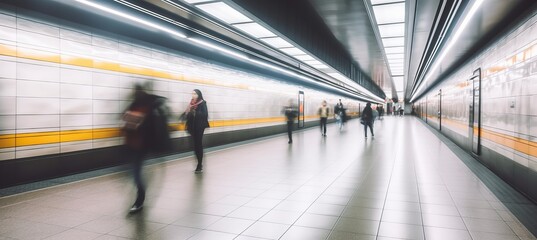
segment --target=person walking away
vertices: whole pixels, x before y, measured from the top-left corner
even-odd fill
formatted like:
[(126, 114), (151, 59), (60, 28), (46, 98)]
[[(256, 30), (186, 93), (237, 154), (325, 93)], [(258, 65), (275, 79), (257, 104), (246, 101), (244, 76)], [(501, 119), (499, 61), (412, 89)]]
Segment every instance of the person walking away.
[(192, 97), (190, 102), (188, 106), (185, 111), (186, 117), (186, 126), (187, 130), (191, 137), (194, 146), (194, 150), (197, 160), (197, 166), (194, 173), (201, 173), (203, 169), (203, 136), (205, 129), (209, 127), (208, 118), (208, 113), (207, 104), (200, 90), (194, 89), (192, 93)]
[(150, 115), (154, 109), (153, 103), (157, 97), (146, 93), (142, 86), (137, 84), (135, 86), (134, 99), (123, 115), (122, 119), (125, 123), (122, 129), (122, 132), (125, 138), (125, 156), (132, 162), (133, 170), (133, 176), (135, 184), (137, 188), (137, 196), (135, 201), (129, 211), (132, 213), (136, 212), (142, 209), (145, 198), (145, 194), (146, 190), (142, 178), (142, 171), (143, 161), (150, 149), (151, 141), (150, 135), (153, 131)]
[(298, 114), (296, 108), (293, 106), (292, 101), (293, 100), (289, 100), (289, 105), (285, 107), (284, 106), (283, 112), (286, 118), (287, 126), (288, 139), (288, 143), (291, 144), (293, 142), (292, 137), (292, 132), (294, 121)]
[(320, 120), (321, 132), (322, 136), (326, 136), (326, 132), (327, 120), (330, 110), (328, 106), (327, 108), (327, 104), (326, 100), (323, 100), (322, 105), (319, 109), (318, 112), (319, 117), (320, 115)]
[(334, 115), (338, 124), (340, 130), (341, 130), (343, 125), (344, 125), (345, 119), (345, 111), (340, 98), (339, 101), (336, 105), (334, 109)]
[(384, 113), (384, 109), (382, 105), (378, 105), (377, 110), (378, 110), (379, 118), (377, 119), (382, 120), (382, 117)]
[(369, 125), (370, 131), (372, 136), (374, 136), (373, 127), (373, 111), (371, 107), (371, 103), (367, 103), (362, 113), (362, 117), (361, 118), (363, 122), (365, 135), (365, 138), (367, 138), (367, 128)]

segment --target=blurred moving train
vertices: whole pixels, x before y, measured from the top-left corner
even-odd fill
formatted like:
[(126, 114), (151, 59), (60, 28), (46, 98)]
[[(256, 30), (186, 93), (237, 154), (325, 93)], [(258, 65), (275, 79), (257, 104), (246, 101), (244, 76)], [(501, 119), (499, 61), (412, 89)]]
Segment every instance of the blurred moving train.
[(0, 188), (124, 163), (119, 154), (118, 148), (122, 145), (120, 116), (131, 101), (135, 83), (142, 83), (151, 86), (151, 93), (166, 97), (173, 116), (171, 124), (178, 130), (173, 133), (175, 152), (190, 150), (187, 134), (178, 122), (178, 116), (183, 112), (190, 100), (192, 89), (201, 89), (208, 104), (210, 127), (206, 132), (205, 146), (213, 146), (285, 132), (285, 120), (280, 110), (293, 98), (301, 110), (297, 127), (317, 126), (316, 110), (324, 99), (333, 107), (340, 98), (351, 115), (359, 111), (360, 101), (313, 89), (267, 75), (239, 69), (161, 46), (33, 12), (2, 5), (0, 9)]
[(534, 184), (537, 183), (537, 104), (530, 104), (537, 101), (537, 16), (533, 15), (504, 34), (496, 41), (463, 64), (423, 97), (413, 104), (418, 116), (467, 151), (471, 153), (492, 171), (532, 199), (537, 202), (537, 189)]

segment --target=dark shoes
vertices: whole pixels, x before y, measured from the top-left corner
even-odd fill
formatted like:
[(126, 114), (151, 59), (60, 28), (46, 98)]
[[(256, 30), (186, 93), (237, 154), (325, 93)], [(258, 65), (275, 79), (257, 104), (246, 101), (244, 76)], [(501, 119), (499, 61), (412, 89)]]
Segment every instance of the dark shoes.
[(291, 144), (292, 142), (292, 140), (289, 140), (288, 143)]
[(194, 172), (197, 174), (202, 173), (203, 170), (201, 165), (197, 165), (197, 166)]
[(141, 210), (142, 210), (143, 206), (143, 204), (140, 204), (136, 203), (129, 209), (129, 213), (135, 213)]

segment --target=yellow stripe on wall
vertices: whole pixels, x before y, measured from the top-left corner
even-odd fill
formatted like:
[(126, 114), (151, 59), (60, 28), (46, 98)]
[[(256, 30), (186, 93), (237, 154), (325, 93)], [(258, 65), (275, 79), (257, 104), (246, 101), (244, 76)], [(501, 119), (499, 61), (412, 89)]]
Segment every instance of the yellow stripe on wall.
[[(481, 136), (482, 138), (517, 151), (524, 154), (531, 155), (529, 156), (537, 157), (537, 142), (527, 140), (496, 132), (491, 130), (481, 128)], [(442, 118), (442, 122), (447, 124), (445, 125), (451, 126), (457, 128), (461, 130), (468, 130), (468, 125), (460, 121)], [(478, 128), (474, 126), (474, 134), (477, 135), (478, 133)]]
[(0, 148), (8, 148), (15, 147), (16, 145), (15, 134), (6, 134), (4, 135), (0, 135)]
[(239, 84), (219, 83), (209, 79), (186, 78), (180, 74), (168, 71), (161, 71), (149, 68), (140, 67), (122, 63), (93, 59), (88, 57), (74, 56), (67, 54), (60, 54), (36, 49), (16, 47), (11, 45), (0, 44), (0, 55), (15, 57), (52, 63), (59, 63), (69, 65), (117, 72), (122, 73), (133, 74), (150, 77), (156, 77), (166, 79), (210, 85), (229, 87), (240, 89), (249, 89), (249, 86), (244, 84)]
[[(139, 75), (151, 77), (155, 77), (173, 80), (219, 86), (229, 87), (241, 89), (249, 89), (249, 85), (243, 84), (216, 83), (218, 82), (209, 79), (187, 78), (181, 74), (141, 67), (109, 61), (99, 60), (88, 57), (74, 56), (67, 54), (62, 54), (29, 48), (23, 48), (10, 45), (6, 45), (0, 44), (0, 55), (40, 61), (52, 63), (58, 63), (75, 66)], [(7, 148), (46, 144), (108, 138), (117, 137), (121, 136), (120, 129), (116, 128), (105, 128), (101, 129), (92, 129), (46, 132), (35, 133), (9, 134), (0, 135), (0, 148)], [(285, 117), (273, 117), (269, 118), (238, 119), (232, 120), (215, 120), (210, 122), (211, 127), (222, 127), (264, 123), (285, 122)], [(178, 130), (185, 130), (184, 124), (173, 124), (171, 127)], [(318, 118), (315, 114), (311, 116), (305, 116), (306, 120)]]
[[(50, 144), (68, 142), (89, 140), (119, 137), (121, 136), (121, 130), (118, 128), (101, 128), (99, 129), (94, 129), (72, 130), (31, 133), (9, 134), (0, 135), (0, 149), (3, 148), (19, 147), (46, 144)], [(209, 123), (211, 127), (216, 127), (235, 126), (253, 124), (268, 123), (285, 122), (285, 117), (272, 117), (270, 118), (235, 119), (233, 120), (214, 120)], [(170, 127), (180, 131), (185, 131), (185, 123), (179, 123), (177, 124), (171, 124)], [(316, 116), (305, 116), (306, 119), (319, 118)]]
[(60, 63), (60, 55), (45, 51), (33, 49), (23, 49), (19, 48), (17, 48), (17, 57), (22, 58), (42, 61), (54, 63)]
[(10, 56), (15, 57), (17, 56), (16, 49), (16, 47), (14, 46), (8, 45), (4, 45), (0, 44), (0, 55)]

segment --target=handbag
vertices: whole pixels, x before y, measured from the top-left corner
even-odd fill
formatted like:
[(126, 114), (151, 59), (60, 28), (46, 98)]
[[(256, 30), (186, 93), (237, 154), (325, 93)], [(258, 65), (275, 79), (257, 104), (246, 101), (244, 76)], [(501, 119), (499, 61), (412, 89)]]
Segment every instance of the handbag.
[(145, 119), (145, 115), (143, 112), (137, 111), (128, 111), (123, 115), (122, 119), (124, 122), (124, 129), (134, 131), (132, 130), (137, 130), (139, 126), (143, 123)]
[(360, 123), (363, 125), (365, 125), (365, 121), (362, 119), (360, 119)]

